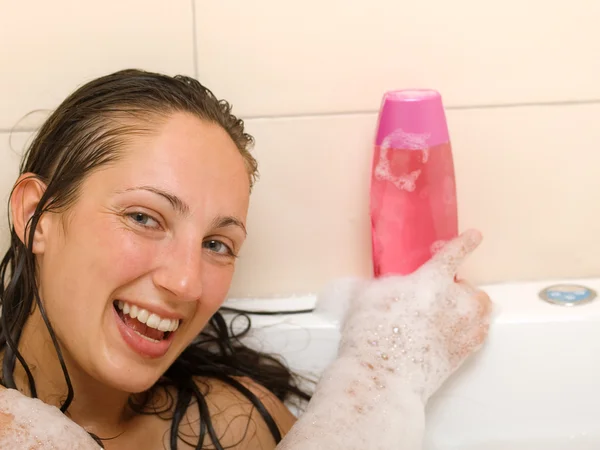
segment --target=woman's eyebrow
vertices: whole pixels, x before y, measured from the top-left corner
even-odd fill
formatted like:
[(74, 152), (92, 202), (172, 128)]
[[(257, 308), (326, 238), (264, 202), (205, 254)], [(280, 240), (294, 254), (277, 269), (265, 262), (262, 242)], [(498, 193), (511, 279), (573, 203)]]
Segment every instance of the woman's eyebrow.
[(138, 187), (129, 188), (118, 192), (127, 192), (139, 190), (144, 190), (161, 196), (167, 200), (178, 213), (184, 216), (189, 214), (190, 209), (189, 205), (180, 198), (174, 194), (159, 188), (151, 186), (136, 186)]
[(239, 219), (235, 217), (231, 216), (220, 216), (215, 218), (212, 224), (214, 228), (222, 228), (232, 226), (239, 227), (244, 233), (244, 235), (247, 235), (247, 231), (243, 222)]

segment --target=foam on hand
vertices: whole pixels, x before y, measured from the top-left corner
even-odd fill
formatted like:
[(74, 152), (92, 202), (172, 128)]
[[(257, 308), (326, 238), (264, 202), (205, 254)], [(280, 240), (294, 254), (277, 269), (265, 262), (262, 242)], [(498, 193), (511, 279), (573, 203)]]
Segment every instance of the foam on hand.
[(27, 397), (15, 390), (3, 388), (0, 392), (0, 450), (28, 449), (45, 450), (55, 449), (90, 450), (96, 450), (100, 448), (87, 432), (70, 420), (58, 409), (44, 403), (40, 400)]
[(424, 410), (427, 400), (473, 351), (480, 347), (487, 332), (489, 317), (489, 303), (485, 295), (466, 284), (454, 282), (454, 277), (462, 259), (478, 245), (481, 238), (477, 232), (470, 232), (448, 243), (434, 255), (433, 259), (410, 276), (388, 276), (354, 285), (353, 289), (327, 289), (326, 303), (338, 302), (347, 306), (341, 330), (342, 336), (337, 359), (325, 371), (305, 412), (277, 449), (282, 450), (336, 450), (341, 449), (402, 450), (421, 450), (425, 424)]
[(468, 287), (457, 285), (446, 275), (442, 275), (431, 265), (423, 268), (417, 277), (407, 277), (403, 281), (398, 277), (386, 277), (371, 285), (356, 298), (343, 330), (343, 338), (340, 348), (341, 353), (348, 353), (359, 359), (371, 378), (368, 382), (360, 384), (383, 390), (397, 378), (407, 384), (426, 401), (467, 356), (480, 346), (488, 324), (483, 306), (473, 300), (473, 291)]

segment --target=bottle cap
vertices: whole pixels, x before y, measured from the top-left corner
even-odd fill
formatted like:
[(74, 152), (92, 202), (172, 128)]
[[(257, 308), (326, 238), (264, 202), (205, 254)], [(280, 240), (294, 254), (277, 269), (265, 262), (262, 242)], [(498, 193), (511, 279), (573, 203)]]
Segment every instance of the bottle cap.
[(417, 89), (415, 90), (404, 90), (388, 91), (384, 95), (380, 111), (376, 139), (376, 145), (380, 146), (384, 144), (391, 148), (419, 149), (432, 147), (449, 142), (449, 134), (441, 96), (437, 91), (429, 89)]

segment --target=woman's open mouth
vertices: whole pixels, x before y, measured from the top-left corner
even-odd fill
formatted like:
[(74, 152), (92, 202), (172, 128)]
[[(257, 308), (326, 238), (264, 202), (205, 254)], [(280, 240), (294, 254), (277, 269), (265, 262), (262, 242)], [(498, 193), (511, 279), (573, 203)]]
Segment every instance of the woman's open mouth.
[(154, 357), (159, 357), (164, 355), (168, 349), (172, 340), (174, 333), (178, 328), (180, 324), (180, 319), (175, 319), (163, 318), (142, 308), (119, 300), (113, 301), (113, 307), (117, 320), (117, 324), (123, 338), (130, 347), (137, 352), (145, 356)]

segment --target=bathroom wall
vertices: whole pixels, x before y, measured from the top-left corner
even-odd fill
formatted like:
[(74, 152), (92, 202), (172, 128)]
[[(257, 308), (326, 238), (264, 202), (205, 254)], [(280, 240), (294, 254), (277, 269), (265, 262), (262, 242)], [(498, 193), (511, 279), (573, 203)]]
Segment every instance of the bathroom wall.
[(440, 90), (444, 97), (455, 154), (461, 227), (479, 227), (485, 234), (485, 242), (465, 267), (465, 275), (478, 283), (508, 280), (600, 275), (600, 59), (599, 2), (595, 0), (560, 2), (507, 0), (502, 2), (423, 0), (414, 2), (341, 0), (290, 2), (275, 1), (137, 0), (90, 2), (67, 0), (17, 2), (0, 0), (0, 200), (5, 200), (16, 175), (19, 152), (48, 112), (78, 85), (94, 77), (128, 66), (195, 76), (233, 104), (235, 112), (245, 118), (248, 129), (257, 139), (255, 153), (260, 162), (262, 177), (253, 195), (249, 224), (250, 237), (240, 259), (232, 296), (289, 294), (317, 290), (331, 277), (370, 274), (370, 251), (367, 201), (372, 139), (382, 92), (396, 88), (431, 87)]

